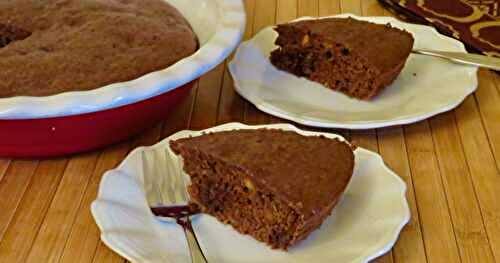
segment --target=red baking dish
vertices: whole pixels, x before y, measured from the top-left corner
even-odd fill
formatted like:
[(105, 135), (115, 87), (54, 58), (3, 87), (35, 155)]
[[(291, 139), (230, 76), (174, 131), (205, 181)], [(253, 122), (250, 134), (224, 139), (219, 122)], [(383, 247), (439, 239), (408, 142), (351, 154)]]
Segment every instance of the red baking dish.
[(146, 100), (107, 110), (84, 114), (60, 117), (36, 119), (10, 120), (0, 120), (0, 156), (17, 157), (49, 157), (91, 150), (124, 140), (140, 132), (166, 117), (171, 111), (189, 92), (193, 85), (193, 81), (172, 91)]
[(200, 42), (200, 48), (195, 54), (180, 61), (169, 68), (145, 75), (135, 80), (114, 84), (91, 91), (70, 92), (46, 97), (17, 97), (0, 99), (0, 157), (50, 157), (88, 151), (124, 140), (140, 132), (165, 118), (180, 101), (187, 95), (198, 78), (224, 61), (240, 42), (245, 26), (245, 14), (242, 0), (165, 0), (177, 8), (190, 23)]

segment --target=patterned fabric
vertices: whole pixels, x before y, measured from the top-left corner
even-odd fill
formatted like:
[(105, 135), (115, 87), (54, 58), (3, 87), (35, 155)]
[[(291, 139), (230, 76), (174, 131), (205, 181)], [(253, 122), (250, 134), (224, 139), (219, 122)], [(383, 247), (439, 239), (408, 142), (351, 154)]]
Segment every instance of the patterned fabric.
[(496, 0), (465, 0), (464, 2), (468, 3), (469, 5), (476, 6), (483, 12), (488, 14), (493, 17), (497, 19), (500, 19), (500, 12), (499, 8), (500, 4), (500, 1)]
[(419, 22), (432, 24), (443, 33), (463, 41), (467, 46), (487, 55), (500, 57), (500, 0), (394, 0), (379, 0), (383, 4), (399, 14), (403, 14), (405, 18)]

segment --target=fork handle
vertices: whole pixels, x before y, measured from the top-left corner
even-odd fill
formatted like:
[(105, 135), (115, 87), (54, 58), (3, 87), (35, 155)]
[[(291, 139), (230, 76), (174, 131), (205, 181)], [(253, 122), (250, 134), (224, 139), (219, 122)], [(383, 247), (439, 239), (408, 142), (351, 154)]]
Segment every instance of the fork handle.
[(191, 224), (189, 217), (184, 217), (177, 219), (177, 223), (182, 226), (182, 227), (184, 231), (189, 248), (192, 263), (208, 263), (202, 251)]
[(465, 64), (478, 66), (498, 71), (500, 71), (500, 59), (498, 58), (475, 54), (464, 53), (456, 52), (450, 52), (430, 50), (420, 49), (418, 50), (414, 50), (411, 52), (426, 55), (434, 56), (448, 59), (455, 62)]

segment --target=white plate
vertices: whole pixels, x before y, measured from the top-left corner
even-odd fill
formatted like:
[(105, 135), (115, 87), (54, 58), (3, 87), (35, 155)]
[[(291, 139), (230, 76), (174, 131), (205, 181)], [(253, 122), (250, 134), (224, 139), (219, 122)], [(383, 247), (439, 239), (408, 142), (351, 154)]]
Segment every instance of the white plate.
[[(341, 201), (321, 227), (310, 235), (306, 240), (294, 247), (288, 252), (275, 251), (247, 236), (239, 234), (230, 227), (219, 223), (213, 216), (201, 215), (194, 218), (193, 224), (202, 247), (210, 262), (219, 263), (243, 263), (278, 262), (283, 263), (362, 262), (366, 262), (387, 252), (394, 244), (403, 226), (408, 222), (410, 217), (408, 205), (405, 196), (406, 186), (400, 178), (385, 166), (380, 156), (372, 152), (360, 148), (355, 151), (356, 164), (353, 177)], [(106, 173), (102, 180), (97, 198), (92, 205), (92, 213), (101, 231), (101, 238), (106, 245), (132, 262), (171, 262), (180, 263), (189, 262), (188, 249), (181, 228), (175, 224), (163, 223), (155, 219), (148, 208), (145, 197), (151, 187), (151, 172), (144, 174), (141, 155), (144, 151), (148, 158), (157, 158), (155, 175), (159, 176), (171, 169), (181, 169), (182, 163), (177, 157), (174, 165), (167, 166), (165, 154), (173, 154), (168, 147), (169, 140), (183, 137), (200, 135), (202, 131), (183, 131), (171, 136), (155, 146), (137, 149), (128, 156), (119, 167)], [(309, 132), (300, 130), (291, 125), (285, 124), (258, 126), (248, 126), (237, 123), (231, 123), (209, 129), (209, 131), (217, 131), (247, 128), (252, 129), (264, 127), (295, 131), (306, 136), (322, 135), (332, 138), (342, 138), (334, 134)]]
[[(323, 87), (319, 84), (276, 69), (268, 60), (270, 52), (277, 47), (273, 44), (278, 34), (269, 26), (240, 46), (234, 58), (228, 66), (234, 79), (236, 91), (264, 112), (299, 123), (310, 126), (334, 128), (364, 129), (412, 123), (452, 109), (458, 105), (470, 94), (475, 91), (477, 84), (477, 67), (460, 65), (438, 58), (411, 54), (402, 72), (392, 85), (388, 87), (372, 101), (360, 101)], [(412, 33), (415, 39), (415, 48), (423, 48), (448, 51), (466, 52), (463, 43), (439, 34), (435, 29), (426, 26), (404, 23), (389, 17), (358, 17), (347, 13), (336, 17), (344, 17), (351, 16), (357, 19), (383, 24), (389, 23), (396, 27), (404, 29)]]

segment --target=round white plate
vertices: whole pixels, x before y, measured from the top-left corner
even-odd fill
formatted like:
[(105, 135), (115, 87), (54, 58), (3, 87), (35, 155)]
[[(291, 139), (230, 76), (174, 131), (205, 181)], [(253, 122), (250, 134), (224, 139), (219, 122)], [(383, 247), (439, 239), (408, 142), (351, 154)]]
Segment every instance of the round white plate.
[[(318, 127), (335, 128), (364, 129), (412, 123), (452, 109), (458, 105), (477, 88), (477, 67), (455, 64), (443, 59), (420, 55), (411, 54), (403, 70), (394, 83), (371, 101), (362, 101), (350, 98), (340, 93), (327, 89), (316, 83), (276, 69), (268, 59), (270, 52), (277, 47), (273, 44), (278, 35), (271, 26), (264, 29), (248, 41), (240, 45), (233, 60), (229, 63), (229, 69), (234, 79), (236, 91), (264, 112), (305, 125)], [(357, 19), (382, 24), (389, 23), (395, 27), (404, 29), (412, 33), (415, 39), (414, 48), (421, 48), (447, 51), (466, 52), (462, 43), (442, 35), (431, 27), (405, 23), (389, 17), (358, 17), (348, 13), (334, 17), (344, 17), (351, 16)], [(307, 17), (299, 19), (312, 19)]]
[[(305, 240), (292, 248), (287, 252), (273, 250), (249, 237), (238, 233), (229, 226), (220, 223), (213, 217), (206, 215), (195, 216), (193, 220), (194, 228), (209, 262), (224, 263), (261, 263), (278, 262), (282, 263), (339, 262), (366, 262), (387, 252), (394, 244), (403, 226), (409, 221), (410, 215), (408, 205), (405, 197), (406, 185), (399, 177), (386, 167), (380, 156), (359, 147), (355, 152), (355, 173), (341, 201), (319, 229), (315, 231)], [(181, 169), (182, 161), (169, 150), (169, 140), (185, 137), (201, 135), (202, 131), (182, 131), (151, 147), (137, 149), (128, 156), (119, 167), (106, 173), (102, 180), (97, 198), (92, 205), (92, 213), (101, 231), (101, 238), (105, 244), (122, 256), (133, 262), (161, 262), (190, 263), (187, 245), (181, 228), (174, 223), (166, 223), (156, 220), (149, 210), (146, 199), (153, 178), (161, 180), (161, 174), (165, 174), (169, 169)], [(272, 128), (295, 131), (303, 135), (314, 136), (322, 135), (332, 138), (344, 139), (334, 134), (302, 131), (291, 125), (285, 124), (258, 126), (248, 126), (237, 123), (230, 123), (204, 131), (218, 131), (240, 129)], [(143, 171), (141, 154), (146, 153), (146, 160), (156, 160), (154, 171)], [(168, 163), (165, 154), (173, 155), (175, 161)]]

